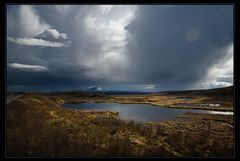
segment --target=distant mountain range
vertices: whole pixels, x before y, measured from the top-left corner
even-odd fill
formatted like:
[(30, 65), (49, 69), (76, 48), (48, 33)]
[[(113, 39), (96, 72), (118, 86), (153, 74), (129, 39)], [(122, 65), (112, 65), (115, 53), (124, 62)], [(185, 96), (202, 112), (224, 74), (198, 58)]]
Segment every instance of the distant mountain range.
[(185, 94), (197, 94), (214, 95), (233, 95), (233, 86), (219, 88), (209, 89), (191, 90), (186, 90), (170, 91), (152, 92), (134, 91), (115, 90), (104, 90), (99, 87), (95, 86), (91, 88), (88, 89), (83, 92), (94, 93), (111, 94), (144, 94), (157, 93), (162, 94), (160, 93), (169, 94), (180, 94), (178, 93)]
[[(66, 91), (61, 91), (43, 92), (29, 92), (32, 93), (47, 93), (52, 94), (56, 93), (61, 94), (70, 94), (82, 96), (95, 95), (109, 95), (128, 94), (186, 94), (199, 95), (218, 96), (224, 96), (222, 97), (229, 96), (233, 96), (234, 92), (234, 86), (225, 87), (221, 88), (210, 89), (192, 90), (188, 90), (170, 91), (152, 92), (134, 91), (115, 90), (104, 90), (101, 88), (96, 86), (92, 86), (84, 90)], [(8, 94), (13, 93), (17, 93), (21, 94), (26, 93), (30, 93), (28, 92), (17, 92), (9, 91), (7, 92)]]
[(172, 94), (196, 94), (194, 95), (198, 94), (202, 94), (211, 96), (212, 95), (216, 96), (217, 95), (233, 95), (234, 90), (234, 86), (230, 86), (228, 87), (216, 88), (212, 89), (208, 89), (194, 90), (187, 90), (171, 91), (166, 91), (158, 92), (156, 93)]
[(119, 94), (147, 94), (152, 92), (133, 91), (129, 91), (119, 90), (105, 90), (97, 86), (92, 86), (84, 90), (81, 90), (81, 91), (89, 93), (93, 93), (104, 94), (112, 94), (110, 95)]
[(101, 88), (97, 86), (92, 86), (90, 87), (85, 91), (90, 92), (101, 92), (105, 91)]
[(104, 91), (101, 93), (106, 94), (148, 94), (153, 92), (149, 92), (135, 91), (128, 91), (114, 90), (110, 90), (108, 91)]

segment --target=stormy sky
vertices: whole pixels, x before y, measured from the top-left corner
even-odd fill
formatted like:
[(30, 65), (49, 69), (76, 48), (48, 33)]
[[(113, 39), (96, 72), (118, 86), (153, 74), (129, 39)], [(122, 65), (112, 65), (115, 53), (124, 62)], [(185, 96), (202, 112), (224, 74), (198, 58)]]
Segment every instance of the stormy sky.
[(203, 89), (229, 86), (233, 84), (233, 6), (229, 5), (71, 5), (7, 5), (7, 31), (6, 35), (7, 45), (7, 90), (24, 91), (50, 91), (73, 90), (85, 90), (92, 87), (99, 87), (96, 89), (111, 90), (154, 91), (190, 89)]

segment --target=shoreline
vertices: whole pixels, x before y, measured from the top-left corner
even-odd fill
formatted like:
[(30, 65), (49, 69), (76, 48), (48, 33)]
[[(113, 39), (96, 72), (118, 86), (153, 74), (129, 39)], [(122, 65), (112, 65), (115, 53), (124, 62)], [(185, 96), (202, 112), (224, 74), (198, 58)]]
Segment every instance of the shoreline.
[(150, 121), (146, 122), (137, 122), (133, 120), (125, 120), (119, 117), (119, 113), (110, 111), (83, 111), (75, 109), (68, 109), (59, 105), (65, 102), (61, 99), (51, 98), (41, 95), (26, 95), (7, 104), (8, 125), (7, 128), (7, 154), (10, 156), (63, 156), (102, 156), (118, 156), (124, 154), (127, 156), (153, 156), (173, 157), (195, 155), (200, 156), (232, 156), (234, 148), (233, 143), (234, 136), (233, 131), (234, 123), (233, 116), (210, 114), (188, 113), (181, 115), (177, 119), (165, 120), (154, 122)]
[(178, 106), (164, 105), (160, 105), (156, 103), (146, 102), (122, 102), (116, 101), (100, 100), (78, 100), (77, 102), (75, 101), (66, 101), (65, 103), (75, 104), (82, 103), (86, 103), (90, 102), (97, 103), (111, 103), (128, 104), (144, 104), (151, 105), (163, 108), (167, 108), (184, 109), (188, 109), (205, 110), (210, 111), (227, 112), (234, 112), (234, 109), (230, 109), (232, 110), (225, 108), (220, 109), (218, 108), (212, 108), (204, 107), (190, 106), (192, 107), (187, 106), (183, 107), (185, 106)]

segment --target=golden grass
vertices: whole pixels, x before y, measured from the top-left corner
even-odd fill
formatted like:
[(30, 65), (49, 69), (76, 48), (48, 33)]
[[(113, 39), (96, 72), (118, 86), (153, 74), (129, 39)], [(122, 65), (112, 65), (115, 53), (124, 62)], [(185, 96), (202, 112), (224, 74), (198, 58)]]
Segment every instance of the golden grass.
[[(62, 102), (44, 96), (31, 94), (32, 95), (26, 95), (8, 104), (7, 109), (7, 156), (99, 156), (189, 156), (233, 156), (233, 129), (225, 124), (231, 123), (232, 117), (227, 115), (226, 118), (205, 116), (189, 117), (185, 120), (165, 121), (157, 123), (150, 123), (142, 124), (131, 121), (123, 121), (118, 118), (118, 113), (114, 112), (110, 112), (82, 111), (62, 108), (55, 103)], [(155, 100), (160, 97), (154, 97)]]

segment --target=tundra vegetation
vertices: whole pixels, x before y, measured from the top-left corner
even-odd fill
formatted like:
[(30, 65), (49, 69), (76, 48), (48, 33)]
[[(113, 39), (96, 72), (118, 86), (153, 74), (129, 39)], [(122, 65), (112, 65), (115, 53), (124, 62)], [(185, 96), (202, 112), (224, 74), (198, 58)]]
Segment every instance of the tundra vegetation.
[(121, 120), (118, 116), (118, 112), (104, 111), (83, 111), (79, 110), (62, 108), (61, 106), (67, 99), (61, 95), (52, 97), (46, 94), (24, 94), (23, 96), (7, 104), (7, 137), (6, 141), (7, 145), (7, 156), (14, 156), (18, 157), (23, 156), (36, 156), (47, 157), (52, 156), (85, 157), (92, 156), (103, 157), (120, 156), (137, 157), (146, 156), (150, 157), (154, 156), (163, 157), (189, 156), (191, 157), (210, 156), (214, 157), (229, 156), (234, 156), (234, 151), (233, 116), (225, 115), (201, 114), (187, 113), (178, 117), (181, 119), (156, 122), (139, 123), (132, 121)]

